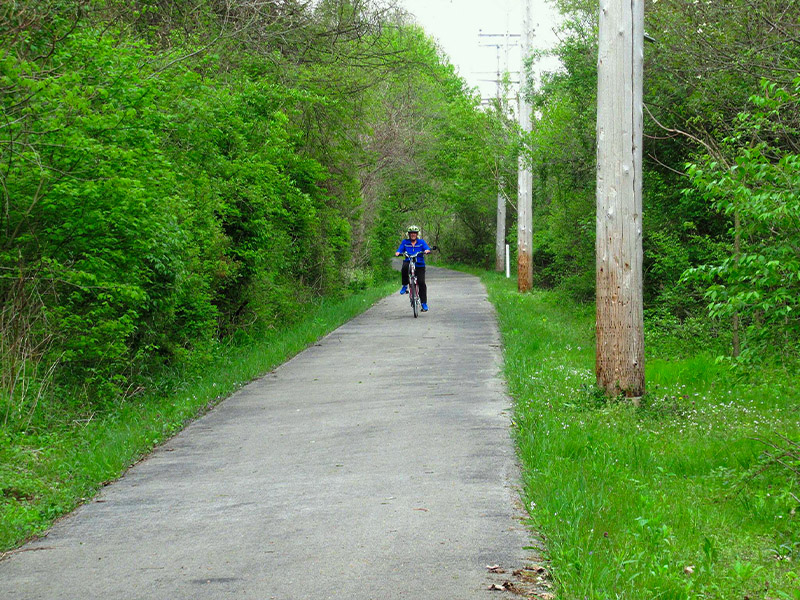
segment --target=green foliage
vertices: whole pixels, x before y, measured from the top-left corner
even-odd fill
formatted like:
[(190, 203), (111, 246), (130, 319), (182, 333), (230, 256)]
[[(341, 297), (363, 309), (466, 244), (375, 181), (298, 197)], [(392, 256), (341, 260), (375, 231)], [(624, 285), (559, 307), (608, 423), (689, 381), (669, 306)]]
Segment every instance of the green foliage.
[(40, 306), (26, 306), (30, 314), (15, 314), (14, 319), (34, 318), (40, 310), (55, 339), (52, 350), (63, 367), (57, 371), (60, 379), (89, 386), (102, 396), (118, 393), (127, 386), (126, 370), (138, 352), (158, 344), (179, 305), (186, 277), (181, 262), (185, 242), (175, 216), (183, 212), (183, 202), (174, 195), (175, 176), (160, 150), (157, 133), (138, 124), (152, 118), (158, 91), (139, 66), (147, 54), (139, 44), (124, 45), (110, 35), (100, 39), (93, 31), (76, 31), (55, 51), (48, 64), (53, 74), (43, 76), (38, 64), (15, 60), (7, 53), (0, 65), (0, 85), (9, 91), (3, 97), (3, 111), (11, 123), (3, 132), (5, 173), (2, 182), (6, 209), (0, 220), (5, 235), (0, 254), (0, 296), (9, 301), (22, 280), (33, 286), (41, 279), (50, 282), (47, 295), (40, 296)]
[(469, 90), (446, 59), (440, 58), (434, 42), (415, 26), (388, 35), (393, 44), (402, 46), (425, 67), (410, 73), (403, 70), (386, 73), (381, 84), (382, 94), (368, 109), (370, 132), (367, 152), (381, 157), (377, 169), (361, 173), (364, 191), (363, 221), (374, 224), (374, 232), (369, 241), (369, 257), (382, 256), (382, 265), (394, 251), (405, 227), (410, 222), (419, 223), (428, 242), (439, 246), (446, 257), (478, 264), (487, 264), (494, 256), (495, 215), (498, 181), (514, 182), (516, 177), (515, 136), (503, 111), (496, 109), (481, 112), (479, 99)]
[(798, 582), (795, 564), (800, 547), (800, 523), (797, 519), (799, 483), (795, 472), (781, 466), (778, 458), (792, 467), (799, 439), (796, 372), (760, 370), (753, 383), (737, 382), (726, 367), (696, 345), (680, 359), (671, 353), (684, 342), (665, 335), (650, 340), (647, 374), (650, 390), (639, 408), (594, 391), (593, 307), (575, 304), (560, 292), (517, 293), (513, 283), (492, 274), (484, 277), (497, 312), (505, 347), (505, 373), (516, 404), (514, 424), (524, 476), (524, 498), (536, 529), (542, 536), (557, 597), (566, 599), (735, 598), (792, 598)]
[[(654, 332), (663, 327), (672, 332), (681, 327), (695, 332), (708, 304), (716, 322), (703, 328), (720, 355), (729, 355), (741, 344), (740, 364), (763, 359), (794, 362), (797, 356), (797, 207), (797, 136), (800, 126), (795, 77), (800, 69), (800, 56), (792, 33), (800, 16), (800, 5), (766, 0), (738, 0), (725, 4), (679, 0), (649, 2), (645, 15), (650, 41), (645, 44), (643, 207), (644, 292), (645, 312)], [(558, 287), (577, 299), (590, 300), (594, 294), (595, 178), (595, 121), (597, 62), (597, 4), (580, 0), (556, 0), (563, 17), (558, 45), (543, 53), (557, 56), (563, 68), (544, 75), (538, 88), (529, 90), (536, 116), (524, 153), (534, 169), (534, 274), (539, 285)], [(758, 93), (761, 80), (770, 82)], [(736, 214), (740, 222), (732, 233)]]
[[(73, 412), (60, 419), (51, 419), (47, 428), (34, 427), (27, 431), (13, 431), (9, 428), (0, 428), (0, 552), (13, 548), (27, 539), (46, 530), (54, 520), (87, 500), (103, 485), (119, 477), (127, 467), (178, 431), (187, 423), (248, 382), (275, 367), (370, 306), (376, 300), (395, 289), (393, 283), (373, 285), (369, 290), (337, 299), (315, 302), (294, 325), (249, 336), (244, 334), (239, 341), (216, 346), (205, 360), (173, 367), (151, 382), (150, 389), (127, 402), (118, 404), (79, 422), (79, 426), (68, 426), (81, 415)], [(47, 396), (45, 409), (50, 415), (63, 409), (57, 399)]]
[(729, 234), (733, 240), (732, 252), (725, 258), (689, 271), (686, 276), (699, 278), (708, 285), (705, 295), (711, 317), (728, 318), (738, 314), (748, 325), (748, 342), (744, 358), (753, 358), (767, 343), (796, 344), (800, 333), (800, 155), (775, 147), (776, 131), (785, 136), (787, 127), (783, 115), (797, 113), (800, 106), (800, 79), (796, 79), (792, 89), (784, 89), (774, 84), (764, 84), (764, 94), (751, 98), (756, 111), (739, 115), (736, 134), (724, 140), (725, 147), (734, 157), (729, 164), (708, 156), (699, 164), (690, 165), (688, 170), (694, 185), (716, 209), (734, 222)]
[(146, 389), (161, 370), (206, 357), (218, 340), (273, 328), (301, 317), (314, 299), (346, 288), (361, 289), (387, 268), (401, 229), (410, 218), (420, 222), (451, 252), (485, 262), (491, 252), (496, 147), (506, 143), (494, 118), (478, 110), (477, 101), (428, 37), (401, 15), (369, 2), (285, 3), (281, 5), (230, 2), (222, 13), (214, 2), (184, 3), (50, 0), (39, 3), (18, 3), (0, 10), (0, 32), (6, 42), (0, 53), (0, 102), (4, 124), (0, 129), (0, 173), (3, 211), (0, 215), (0, 327), (4, 426), (13, 431), (48, 422), (40, 401), (51, 395), (63, 398), (64, 412), (107, 410)]
[(533, 206), (533, 245), (534, 275), (539, 285), (561, 287), (577, 298), (587, 300), (594, 296), (595, 194), (594, 124), (596, 109), (596, 60), (595, 41), (596, 15), (586, 7), (569, 16), (562, 28), (564, 42), (552, 51), (564, 66), (564, 71), (545, 75), (541, 87), (535, 91), (529, 91), (536, 115), (524, 154), (531, 163), (534, 179)]

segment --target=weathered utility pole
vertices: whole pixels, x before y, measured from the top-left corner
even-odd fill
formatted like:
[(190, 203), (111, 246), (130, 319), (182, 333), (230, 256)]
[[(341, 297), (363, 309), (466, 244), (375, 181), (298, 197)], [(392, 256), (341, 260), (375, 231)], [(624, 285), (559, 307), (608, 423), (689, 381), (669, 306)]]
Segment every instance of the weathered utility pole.
[[(518, 291), (527, 293), (532, 287), (533, 272), (532, 257), (532, 173), (528, 161), (522, 151), (519, 157), (518, 172)], [(528, 79), (524, 62), (531, 50), (531, 0), (524, 0), (522, 62), (520, 73), (519, 102), (519, 123), (523, 136), (531, 131), (531, 107), (525, 96)]]
[[(504, 178), (500, 175), (498, 179), (496, 227), (496, 263), (495, 270), (502, 273), (505, 269), (506, 224), (506, 205), (504, 189)], [(498, 172), (500, 167), (498, 163)]]
[(644, 13), (644, 0), (600, 0), (598, 75), (596, 260), (597, 283), (596, 334), (596, 372), (598, 385), (612, 395), (622, 394), (637, 401), (645, 393), (642, 276), (642, 116)]

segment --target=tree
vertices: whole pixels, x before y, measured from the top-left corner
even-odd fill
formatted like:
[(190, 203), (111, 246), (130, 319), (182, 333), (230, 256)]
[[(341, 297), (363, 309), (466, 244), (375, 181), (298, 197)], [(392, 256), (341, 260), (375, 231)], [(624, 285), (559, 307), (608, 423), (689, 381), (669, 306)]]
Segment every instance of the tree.
[(387, 2), (342, 0), (270, 2), (45, 0), (0, 8), (0, 33), (6, 43), (0, 53), (0, 199), (0, 363), (0, 413), (22, 414), (20, 393), (55, 382), (54, 399), (73, 399), (90, 411), (122, 401), (130, 391), (140, 390), (158, 370), (207, 357), (218, 341), (277, 325), (300, 315), (307, 303), (345, 285), (362, 286), (386, 266), (402, 222), (420, 221), (441, 238), (450, 256), (485, 263), (490, 257), (495, 160), (507, 148), (496, 135), (495, 118), (480, 111), (475, 97), (430, 39)]
[(800, 133), (796, 119), (800, 111), (800, 78), (796, 78), (790, 87), (785, 88), (775, 83), (763, 82), (762, 94), (753, 96), (751, 112), (741, 112), (734, 124), (734, 135), (724, 139), (717, 155), (707, 154), (687, 169), (693, 184), (714, 208), (729, 217), (731, 243), (729, 256), (687, 271), (685, 277), (700, 280), (707, 286), (705, 293), (710, 315), (715, 318), (737, 318), (746, 328), (744, 347), (738, 360), (746, 363), (756, 361), (769, 346), (789, 353), (800, 336), (800, 179), (800, 154), (797, 149), (780, 148), (775, 142)]

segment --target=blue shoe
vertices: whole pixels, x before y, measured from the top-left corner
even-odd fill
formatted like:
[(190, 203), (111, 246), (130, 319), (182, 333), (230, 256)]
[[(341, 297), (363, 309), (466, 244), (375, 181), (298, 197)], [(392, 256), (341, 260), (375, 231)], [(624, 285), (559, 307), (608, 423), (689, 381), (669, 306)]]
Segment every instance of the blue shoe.
[(429, 310), (427, 305), (426, 303), (422, 303), (422, 312), (427, 312)]
[(403, 285), (399, 293), (401, 294), (399, 295), (407, 294), (408, 292), (408, 287), (407, 285)]

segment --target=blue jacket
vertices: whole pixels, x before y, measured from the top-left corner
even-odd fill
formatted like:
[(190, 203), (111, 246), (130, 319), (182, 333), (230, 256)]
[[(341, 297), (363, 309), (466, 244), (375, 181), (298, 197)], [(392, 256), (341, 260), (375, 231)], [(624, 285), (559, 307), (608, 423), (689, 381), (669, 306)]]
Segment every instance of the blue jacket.
[[(402, 255), (405, 251), (411, 254), (421, 251), (430, 250), (430, 248), (424, 240), (418, 238), (415, 246), (411, 246), (411, 240), (407, 239), (403, 239), (397, 251)], [(424, 254), (420, 254), (417, 258), (417, 262), (416, 263), (418, 267), (425, 267)], [(406, 258), (405, 257), (404, 262), (410, 262), (410, 259)]]

